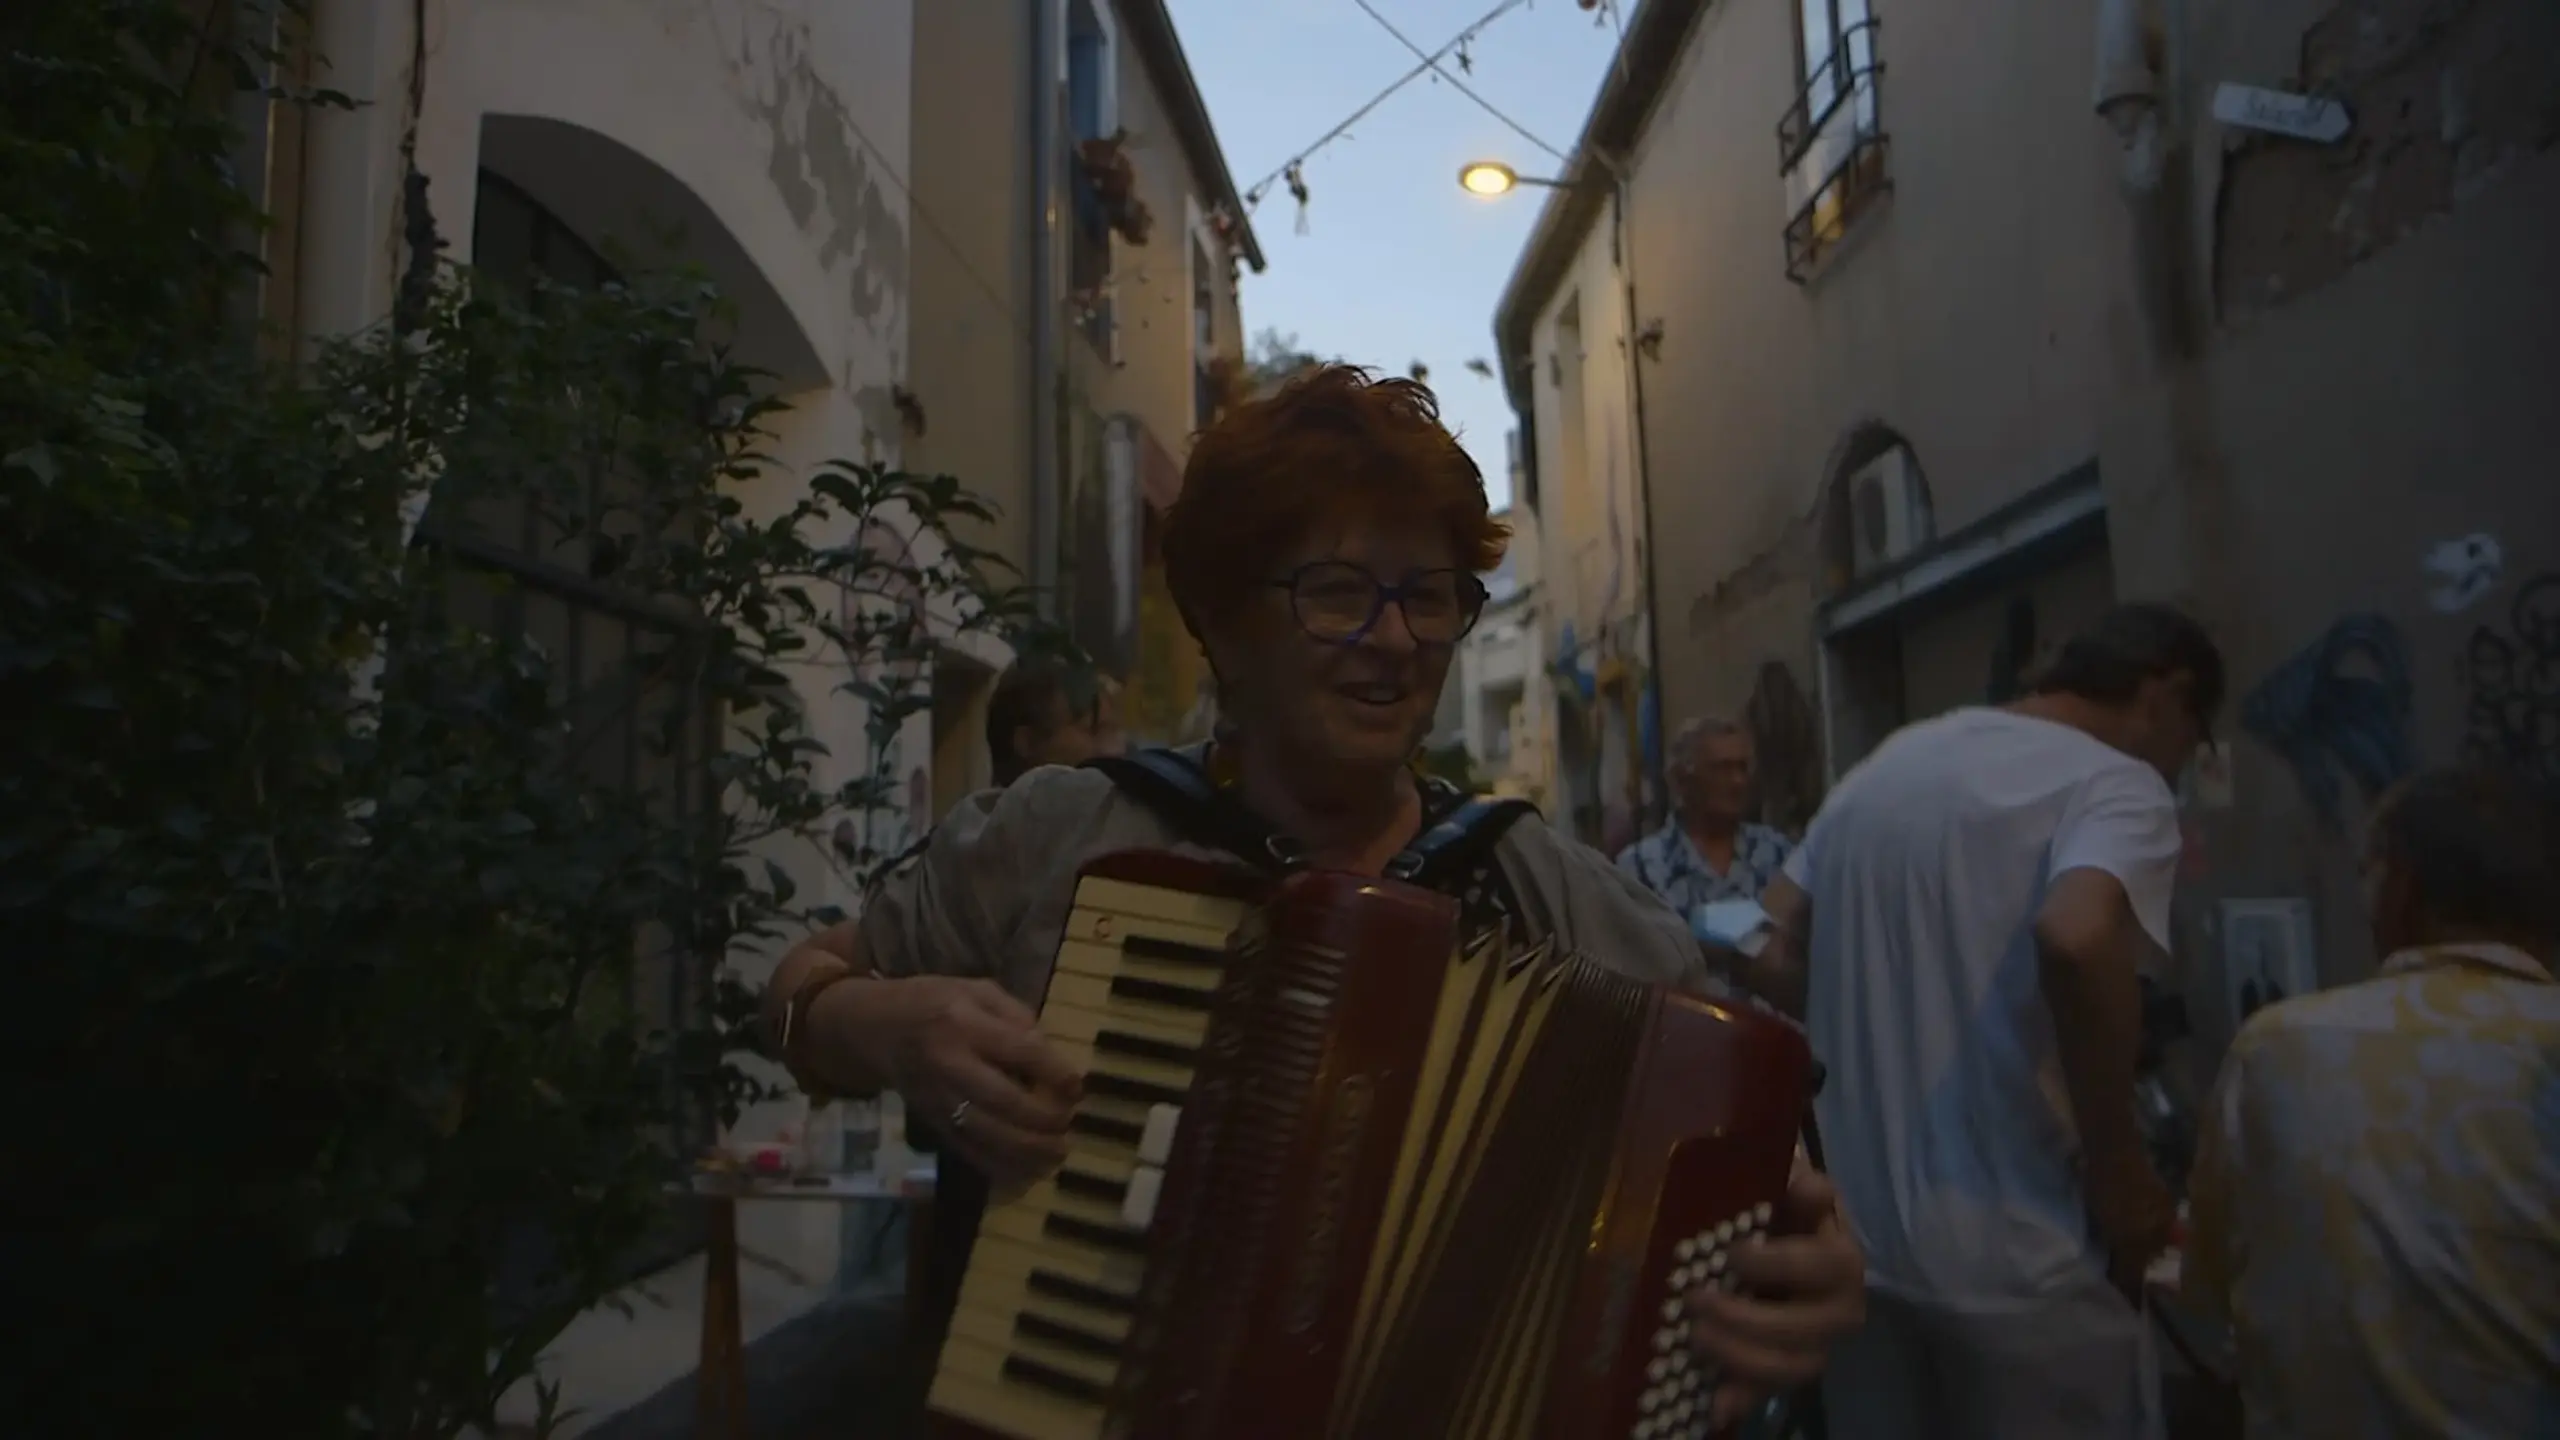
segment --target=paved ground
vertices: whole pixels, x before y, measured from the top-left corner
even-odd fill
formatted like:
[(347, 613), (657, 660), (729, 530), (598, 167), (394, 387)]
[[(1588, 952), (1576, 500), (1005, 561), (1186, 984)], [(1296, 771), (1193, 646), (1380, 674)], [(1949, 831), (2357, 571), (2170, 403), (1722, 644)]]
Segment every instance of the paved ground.
[[(901, 1303), (895, 1294), (832, 1299), (776, 1329), (749, 1348), (750, 1434), (757, 1440), (907, 1440), (921, 1434), (922, 1382), (900, 1364)], [(585, 1440), (695, 1440), (695, 1383), (688, 1375), (636, 1406), (586, 1432)]]

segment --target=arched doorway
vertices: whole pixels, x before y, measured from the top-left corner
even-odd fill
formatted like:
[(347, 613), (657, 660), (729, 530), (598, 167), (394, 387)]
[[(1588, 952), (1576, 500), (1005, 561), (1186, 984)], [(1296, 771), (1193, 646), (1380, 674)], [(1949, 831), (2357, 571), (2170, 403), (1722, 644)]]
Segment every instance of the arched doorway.
[[(725, 718), (691, 683), (709, 632), (701, 614), (624, 581), (614, 561), (665, 520), (628, 448), (581, 433), (562, 442), (580, 452), (570, 480), (447, 474), (418, 526), (418, 541), (447, 560), (447, 615), (470, 628), (525, 641), (549, 659), (555, 696), (570, 720), (563, 753), (589, 783), (623, 791), (680, 824), (713, 818), (722, 799), (715, 773)], [(734, 240), (688, 190), (646, 159), (605, 137), (561, 122), (499, 116), (487, 120), (473, 195), (469, 256), (474, 283), (541, 308), (543, 294), (610, 284), (623, 257), (646, 266), (685, 264), (708, 272), (734, 309), (715, 338), (785, 391), (826, 383), (813, 346)], [(643, 1030), (682, 1029), (708, 1019), (719, 961), (663, 931), (633, 935), (634, 961), (625, 993), (600, 998)], [(657, 1230), (621, 1267), (633, 1280), (664, 1269), (703, 1244), (700, 1207), (671, 1200)], [(698, 1154), (716, 1139), (716, 1117), (706, 1109), (686, 1116), (663, 1139), (677, 1154)], [(561, 397), (563, 410), (613, 405), (612, 386), (569, 382)], [(547, 1240), (528, 1232), (520, 1242), (537, 1253)]]
[[(1845, 430), (1826, 461), (1817, 535), (1820, 559), (1819, 597), (1825, 607), (1875, 581), (1930, 546), (1936, 538), (1935, 506), (1922, 465), (1908, 439), (1882, 420), (1868, 419)], [(1830, 678), (1827, 719), (1833, 771), (1842, 770), (1910, 718), (1899, 629), (1885, 624), (1831, 635), (1824, 660)]]
[(2003, 703), (2018, 694), (2056, 642), (2100, 615), (2113, 599), (2104, 500), (2095, 463), (2091, 461), (1958, 528), (1941, 530), (1933, 493), (1912, 443), (1882, 421), (1867, 421), (1845, 432), (1826, 470), (1821, 514), (1823, 683), (1828, 769), (1833, 775), (1853, 764), (1896, 728), (1961, 706)]

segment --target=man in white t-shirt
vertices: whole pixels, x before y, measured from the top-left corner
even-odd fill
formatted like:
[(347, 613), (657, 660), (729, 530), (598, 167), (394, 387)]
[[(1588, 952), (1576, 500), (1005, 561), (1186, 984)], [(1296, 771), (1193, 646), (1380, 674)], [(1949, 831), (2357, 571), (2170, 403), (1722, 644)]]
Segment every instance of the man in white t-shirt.
[(2171, 783), (2203, 741), (2225, 686), (2220, 654), (2196, 622), (2165, 606), (2123, 606), (2065, 645), (2030, 697), (2006, 708), (1965, 709), (1902, 729), (1840, 782), (1765, 900), (1779, 934), (1761, 958), (1762, 984), (1802, 1010), (1830, 1077), (1816, 1108), (1827, 1161), (1869, 1261), (1869, 1326), (1837, 1351), (1824, 1391), (1834, 1433), (1864, 1440), (2141, 1440), (2159, 1435), (2157, 1391), (2137, 1302), (2140, 1270), (2165, 1244), (2174, 1205), (2141, 1146), (2132, 1098), (2141, 1014), (2138, 974), (2166, 952), (2171, 891), (2183, 843)]

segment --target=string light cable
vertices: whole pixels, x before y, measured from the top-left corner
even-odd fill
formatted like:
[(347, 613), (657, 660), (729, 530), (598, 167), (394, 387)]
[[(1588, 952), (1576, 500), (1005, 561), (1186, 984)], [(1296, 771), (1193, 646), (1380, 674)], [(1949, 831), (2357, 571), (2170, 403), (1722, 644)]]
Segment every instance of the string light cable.
[[(1371, 0), (1352, 0), (1358, 7), (1400, 44), (1414, 55), (1440, 80), (1445, 81), (1460, 94), (1528, 143), (1561, 163), (1570, 163), (1567, 155), (1516, 120), (1449, 71), (1439, 56), (1427, 52), (1377, 9)], [(1463, 36), (1454, 46), (1461, 70), (1469, 68)]]
[(1344, 136), (1384, 102), (1422, 76), (1435, 73), (1439, 63), (1466, 46), (1494, 22), (1528, 4), (1530, 0), (1504, 0), (1424, 58), (1313, 141), (1295, 153), (1243, 192), (1243, 199), (1248, 211), (1257, 207), (1273, 183), (1288, 180), (1294, 196), (1304, 205), (1305, 191), (1301, 168), (1304, 162)]

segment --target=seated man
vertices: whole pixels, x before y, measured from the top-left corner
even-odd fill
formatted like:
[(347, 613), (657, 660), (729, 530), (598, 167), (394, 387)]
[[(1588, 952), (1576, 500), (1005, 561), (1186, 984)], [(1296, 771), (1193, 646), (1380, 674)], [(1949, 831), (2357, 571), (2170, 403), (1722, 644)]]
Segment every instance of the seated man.
[(2452, 769), (2423, 774), (2384, 799), (2374, 819), (2365, 879), (2381, 973), (2366, 982), (2268, 1005), (2236, 1037), (2201, 1125), (2184, 1290), (2233, 1321), (2249, 1435), (2344, 1440), (2549, 1435), (2560, 1425), (2560, 993), (2551, 965), (2560, 926), (2560, 806), (2518, 777)]

